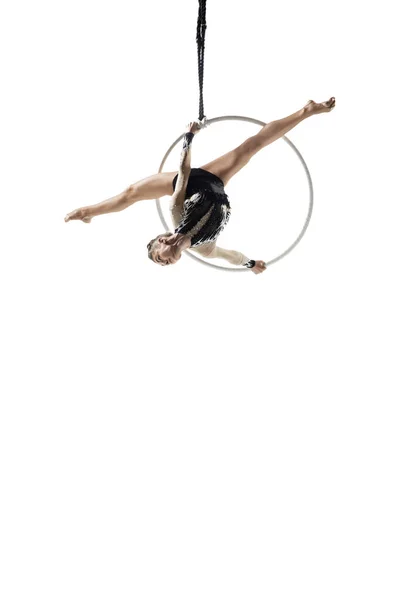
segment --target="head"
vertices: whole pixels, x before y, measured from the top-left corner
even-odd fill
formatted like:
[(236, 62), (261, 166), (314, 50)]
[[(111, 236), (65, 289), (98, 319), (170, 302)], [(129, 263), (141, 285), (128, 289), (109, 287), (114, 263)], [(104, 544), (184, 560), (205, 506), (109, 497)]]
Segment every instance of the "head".
[(147, 246), (148, 252), (148, 257), (154, 262), (163, 266), (174, 264), (181, 258), (182, 252), (182, 248), (177, 243), (177, 235), (170, 232), (166, 232), (157, 236), (149, 242)]

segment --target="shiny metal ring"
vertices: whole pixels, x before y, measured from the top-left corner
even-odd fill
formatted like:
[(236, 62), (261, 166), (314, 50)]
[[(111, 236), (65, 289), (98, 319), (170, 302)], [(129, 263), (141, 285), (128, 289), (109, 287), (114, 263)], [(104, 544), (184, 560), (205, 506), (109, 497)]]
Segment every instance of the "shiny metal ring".
[[(273, 259), (264, 262), (266, 267), (280, 260), (292, 251), (300, 241), (304, 235), (309, 224), (311, 218), (313, 207), (313, 187), (310, 173), (306, 164), (301, 154), (295, 146), (285, 135), (281, 138), (293, 149), (300, 161), (305, 171), (308, 183), (309, 191), (309, 204), (308, 211), (304, 225), (300, 233), (296, 239), (287, 250)], [(265, 122), (252, 118), (240, 116), (222, 116), (206, 120), (207, 126), (217, 122), (228, 121), (242, 121), (251, 123), (262, 126), (266, 126)], [(247, 272), (252, 270), (245, 268), (226, 267), (213, 264), (200, 258), (189, 251), (184, 251), (190, 258), (206, 265), (206, 266), (227, 271), (238, 272)], [(162, 161), (158, 172), (161, 173), (165, 163), (170, 154), (175, 147), (183, 138), (185, 134), (181, 134), (174, 142), (167, 151)], [(165, 230), (170, 229), (163, 215), (159, 198), (156, 198), (156, 204), (158, 213)]]

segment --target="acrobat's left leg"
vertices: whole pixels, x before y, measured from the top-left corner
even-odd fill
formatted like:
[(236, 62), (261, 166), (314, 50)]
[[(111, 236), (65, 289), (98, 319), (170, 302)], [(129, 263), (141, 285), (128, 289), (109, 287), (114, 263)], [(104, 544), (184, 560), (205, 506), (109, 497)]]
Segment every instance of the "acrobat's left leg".
[(145, 178), (131, 185), (119, 194), (102, 202), (77, 209), (66, 215), (65, 220), (67, 222), (71, 220), (81, 220), (86, 223), (90, 223), (92, 218), (96, 216), (124, 210), (136, 202), (143, 200), (152, 200), (167, 195), (172, 195), (174, 191), (172, 183), (177, 171), (158, 173)]

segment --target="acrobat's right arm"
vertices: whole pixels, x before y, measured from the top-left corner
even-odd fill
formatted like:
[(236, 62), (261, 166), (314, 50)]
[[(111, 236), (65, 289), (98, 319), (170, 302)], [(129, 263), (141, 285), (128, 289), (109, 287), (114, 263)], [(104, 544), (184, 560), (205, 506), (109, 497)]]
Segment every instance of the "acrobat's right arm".
[(183, 147), (181, 152), (178, 176), (174, 193), (172, 197), (172, 205), (179, 208), (182, 208), (185, 198), (186, 190), (191, 170), (191, 146), (194, 135), (200, 130), (199, 126), (197, 122), (191, 122), (188, 126), (186, 133), (184, 134)]

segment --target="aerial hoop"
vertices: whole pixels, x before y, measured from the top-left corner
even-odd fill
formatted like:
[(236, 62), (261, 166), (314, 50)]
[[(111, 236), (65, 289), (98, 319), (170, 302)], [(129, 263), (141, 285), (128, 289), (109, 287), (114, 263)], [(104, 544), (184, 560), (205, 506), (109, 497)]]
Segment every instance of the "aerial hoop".
[[(295, 146), (286, 136), (281, 136), (296, 154), (300, 161), (305, 171), (308, 183), (309, 191), (309, 207), (305, 222), (299, 235), (287, 250), (278, 256), (264, 263), (266, 267), (277, 262), (291, 252), (300, 241), (305, 234), (311, 218), (313, 207), (313, 187), (311, 177), (307, 166), (302, 156), (299, 151)], [(202, 128), (217, 122), (226, 121), (242, 121), (251, 123), (262, 126), (267, 124), (256, 119), (240, 116), (222, 116), (210, 119), (203, 119)], [(242, 268), (226, 267), (213, 264), (196, 256), (189, 251), (184, 252), (193, 259), (210, 267), (227, 271), (240, 272), (248, 272), (250, 271), (247, 267)], [(158, 172), (161, 173), (165, 163), (170, 154), (175, 147), (182, 139), (185, 134), (181, 134), (167, 151), (162, 161)], [(156, 204), (158, 213), (165, 230), (170, 229), (163, 215), (159, 198), (156, 198)]]

